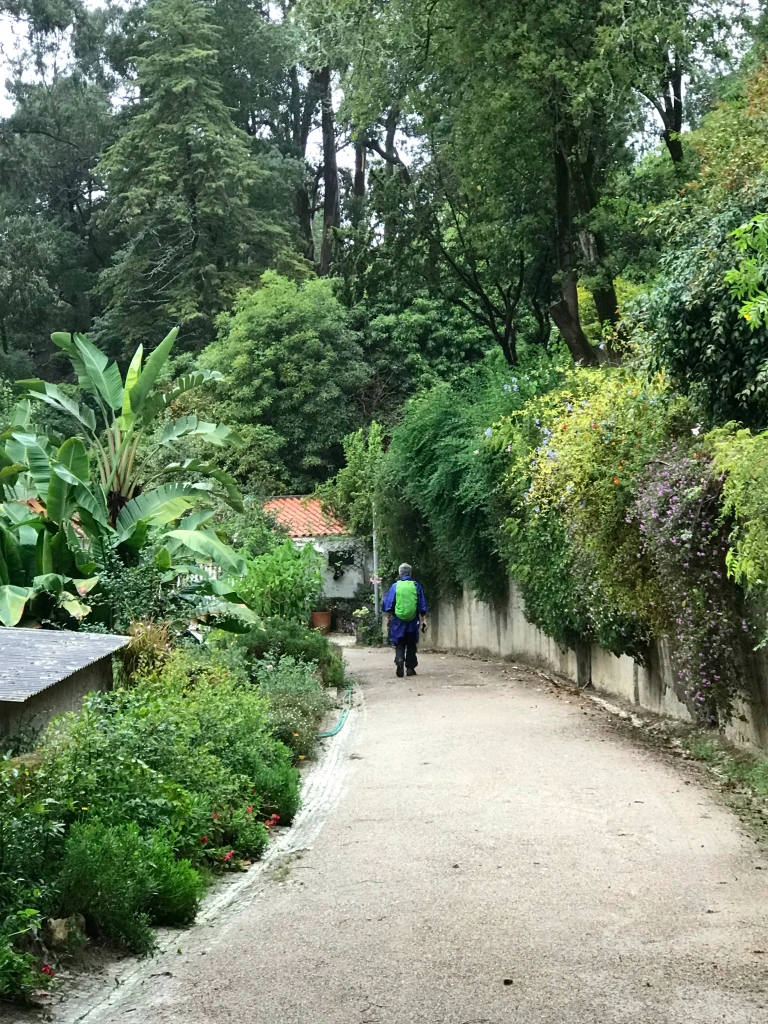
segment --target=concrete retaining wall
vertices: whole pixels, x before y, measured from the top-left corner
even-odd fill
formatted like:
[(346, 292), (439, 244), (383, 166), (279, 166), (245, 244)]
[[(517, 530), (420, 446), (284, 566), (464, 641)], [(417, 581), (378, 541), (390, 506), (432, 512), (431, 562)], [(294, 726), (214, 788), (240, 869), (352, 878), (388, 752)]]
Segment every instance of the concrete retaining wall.
[[(599, 691), (609, 696), (618, 697), (647, 710), (689, 721), (690, 715), (682, 693), (682, 686), (674, 678), (667, 649), (663, 642), (653, 651), (649, 667), (642, 666), (628, 656), (617, 657), (597, 647), (578, 650), (563, 649), (525, 618), (522, 601), (514, 584), (510, 583), (509, 598), (503, 606), (495, 607), (477, 600), (467, 591), (456, 601), (441, 600), (432, 608), (430, 629), (424, 639), (424, 648), (486, 653), (494, 657), (528, 663), (558, 674), (580, 685), (590, 682)], [(734, 742), (768, 752), (768, 663), (765, 657), (755, 655), (750, 682), (750, 693), (745, 700), (739, 702), (734, 720), (727, 728), (727, 734)]]

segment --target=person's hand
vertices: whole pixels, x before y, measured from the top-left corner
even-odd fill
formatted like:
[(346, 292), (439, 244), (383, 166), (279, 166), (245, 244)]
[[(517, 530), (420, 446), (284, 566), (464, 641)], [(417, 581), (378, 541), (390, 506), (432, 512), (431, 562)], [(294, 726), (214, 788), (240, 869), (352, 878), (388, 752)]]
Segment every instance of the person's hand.
[(426, 618), (423, 618), (422, 620), (421, 627), (421, 631), (423, 635), (426, 631), (427, 627), (427, 622)]

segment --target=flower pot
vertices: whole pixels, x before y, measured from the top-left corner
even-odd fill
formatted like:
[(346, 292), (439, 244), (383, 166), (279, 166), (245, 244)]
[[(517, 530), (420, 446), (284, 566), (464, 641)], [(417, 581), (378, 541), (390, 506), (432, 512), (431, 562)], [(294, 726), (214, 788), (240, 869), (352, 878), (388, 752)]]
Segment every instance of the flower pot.
[(329, 634), (331, 627), (331, 611), (313, 611), (311, 614), (311, 622), (312, 628), (317, 629), (324, 634)]

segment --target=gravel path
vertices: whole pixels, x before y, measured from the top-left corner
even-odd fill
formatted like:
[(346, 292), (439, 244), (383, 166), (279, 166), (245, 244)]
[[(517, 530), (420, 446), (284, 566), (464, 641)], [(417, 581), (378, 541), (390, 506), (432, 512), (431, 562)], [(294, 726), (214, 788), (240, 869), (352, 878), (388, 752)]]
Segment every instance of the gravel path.
[(604, 714), (575, 696), (554, 692), (538, 676), (519, 668), (427, 653), (415, 679), (395, 680), (389, 651), (351, 649), (345, 653), (354, 674), (363, 681), (364, 698), (334, 755), (333, 782), (317, 786), (300, 837), (273, 878), (216, 920), (203, 922), (188, 934), (183, 947), (143, 965), (137, 983), (95, 1011), (53, 1018), (99, 1024), (494, 1024), (765, 1024), (768, 1019), (768, 867), (729, 810), (680, 771), (607, 727)]

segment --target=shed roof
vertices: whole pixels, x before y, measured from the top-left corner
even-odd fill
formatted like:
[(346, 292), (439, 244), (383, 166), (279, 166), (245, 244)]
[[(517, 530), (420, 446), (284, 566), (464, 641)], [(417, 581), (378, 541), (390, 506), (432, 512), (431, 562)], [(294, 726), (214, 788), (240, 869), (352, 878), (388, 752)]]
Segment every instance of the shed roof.
[(129, 638), (124, 636), (22, 628), (0, 628), (0, 701), (21, 703), (38, 693), (67, 678), (76, 672), (108, 656), (128, 644)]
[(349, 530), (341, 521), (323, 511), (322, 504), (318, 498), (291, 496), (272, 498), (265, 502), (264, 510), (273, 514), (279, 526), (286, 530), (291, 537), (296, 538), (348, 534)]

